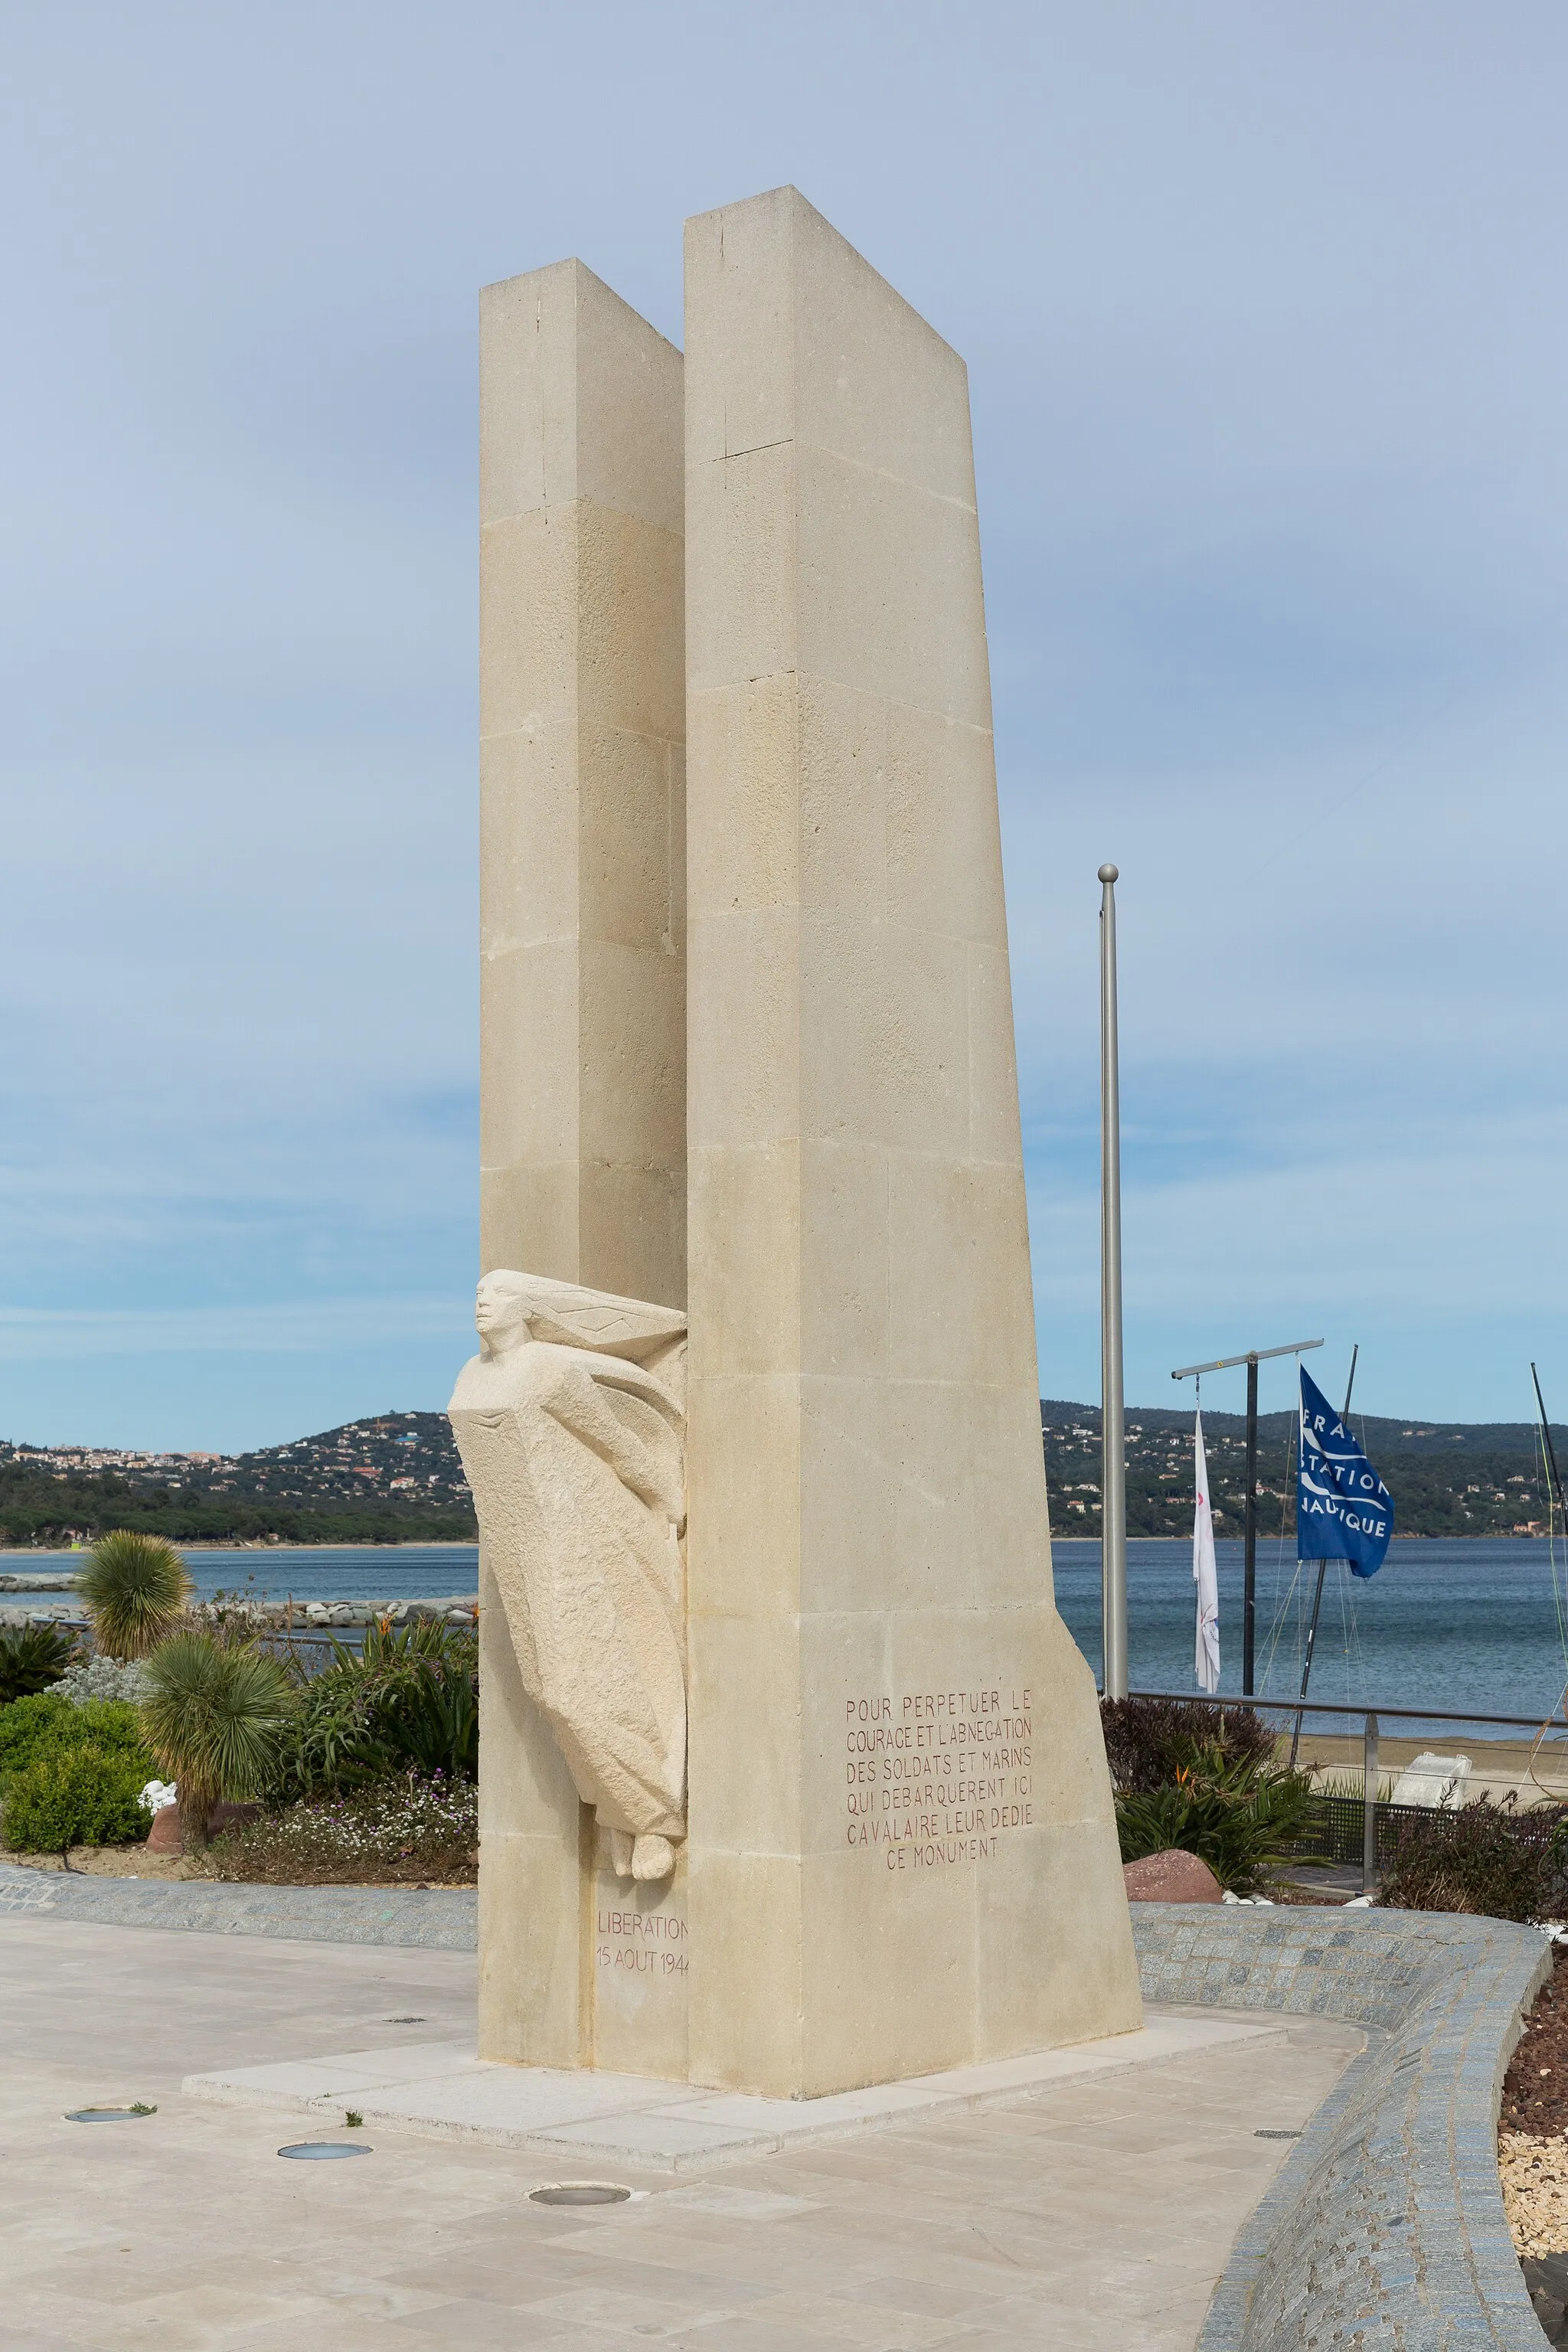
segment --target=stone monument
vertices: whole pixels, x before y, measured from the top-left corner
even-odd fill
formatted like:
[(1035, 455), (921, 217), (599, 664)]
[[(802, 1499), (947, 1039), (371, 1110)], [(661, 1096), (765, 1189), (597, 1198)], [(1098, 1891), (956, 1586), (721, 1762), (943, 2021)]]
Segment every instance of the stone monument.
[(1053, 1607), (967, 383), (958, 357), (793, 189), (688, 224), (686, 363), (574, 262), (489, 289), (483, 300), (483, 1353), (464, 1373), (452, 1408), (482, 1530), (481, 2052), (530, 2063), (607, 2068), (803, 2098), (1131, 2030), (1142, 2011), (1092, 1677)]

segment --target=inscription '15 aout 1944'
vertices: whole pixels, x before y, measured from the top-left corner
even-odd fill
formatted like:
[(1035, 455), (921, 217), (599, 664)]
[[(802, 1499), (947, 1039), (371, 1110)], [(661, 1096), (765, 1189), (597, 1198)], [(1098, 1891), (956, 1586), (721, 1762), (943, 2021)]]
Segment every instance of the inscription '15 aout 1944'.
[(1032, 1826), (1032, 1693), (1028, 1686), (995, 1686), (851, 1697), (846, 1700), (847, 1843), (881, 1852), (889, 1871), (920, 1870), (994, 1857), (1000, 1835)]
[(666, 1978), (685, 1976), (689, 1965), (684, 1947), (688, 1937), (688, 1921), (666, 1913), (601, 1907), (597, 1912), (596, 1965), (599, 1969), (619, 1970), (632, 1976)]

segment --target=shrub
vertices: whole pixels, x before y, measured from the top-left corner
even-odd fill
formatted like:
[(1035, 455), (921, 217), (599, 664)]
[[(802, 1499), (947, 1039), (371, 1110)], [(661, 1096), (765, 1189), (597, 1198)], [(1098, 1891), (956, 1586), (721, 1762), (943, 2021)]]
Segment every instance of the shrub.
[(77, 1584), (93, 1621), (96, 1645), (118, 1659), (145, 1658), (172, 1632), (189, 1594), (190, 1585), (183, 1557), (172, 1543), (161, 1537), (139, 1531), (119, 1530), (107, 1534), (91, 1547)]
[(384, 1621), (369, 1628), (360, 1654), (334, 1643), (332, 1664), (304, 1688), (292, 1745), (277, 1794), (288, 1797), (351, 1790), (407, 1771), (471, 1780), (478, 1773), (478, 1643), (473, 1632), (422, 1620), (394, 1630)]
[(58, 1682), (76, 1653), (75, 1635), (67, 1628), (45, 1623), (0, 1628), (0, 1705), (39, 1693)]
[(142, 1710), (147, 1738), (163, 1770), (178, 1785), (182, 1825), (197, 1845), (203, 1841), (210, 1811), (218, 1801), (242, 1801), (253, 1798), (275, 1780), (294, 1697), (282, 1662), (251, 1644), (231, 1644), (195, 1630), (174, 1634), (146, 1662), (148, 1694)]
[(1568, 1808), (1542, 1807), (1517, 1815), (1511, 1792), (1500, 1803), (1486, 1795), (1455, 1810), (1435, 1810), (1429, 1819), (1400, 1823), (1394, 1859), (1383, 1874), (1378, 1898), (1384, 1907), (1468, 1913), (1521, 1921), (1560, 1916), (1568, 1883)]
[(1218, 1748), (1227, 1765), (1251, 1761), (1258, 1765), (1272, 1763), (1276, 1750), (1275, 1736), (1252, 1707), (1221, 1707), (1206, 1702), (1139, 1698), (1101, 1701), (1102, 1731), (1113, 1781), (1119, 1790), (1150, 1792), (1173, 1785), (1181, 1769), (1192, 1767), (1202, 1753)]
[(0, 1710), (0, 1787), (40, 1759), (89, 1747), (103, 1753), (122, 1758), (140, 1773), (138, 1789), (152, 1776), (155, 1760), (147, 1747), (136, 1709), (123, 1703), (97, 1701), (73, 1706), (56, 1688), (18, 1700)]
[(478, 1834), (478, 1791), (472, 1782), (412, 1774), (368, 1785), (349, 1795), (308, 1799), (215, 1838), (202, 1860), (205, 1872), (223, 1879), (277, 1884), (406, 1883), (433, 1879), (471, 1881)]
[(71, 1846), (124, 1843), (146, 1836), (149, 1817), (137, 1801), (145, 1776), (142, 1764), (123, 1751), (108, 1751), (89, 1743), (39, 1755), (8, 1780), (0, 1818), (5, 1845), (13, 1851), (65, 1854)]
[(58, 1693), (76, 1707), (99, 1700), (120, 1701), (137, 1706), (146, 1695), (146, 1672), (142, 1662), (118, 1659), (98, 1651), (89, 1658), (68, 1666), (58, 1685)]
[(37, 1756), (68, 1743), (68, 1736), (62, 1738), (60, 1727), (68, 1722), (72, 1712), (67, 1701), (54, 1690), (22, 1697), (0, 1710), (0, 1786), (12, 1772), (26, 1766)]
[(1309, 1777), (1265, 1765), (1254, 1757), (1229, 1760), (1217, 1746), (1199, 1750), (1193, 1763), (1178, 1766), (1170, 1784), (1150, 1790), (1121, 1791), (1115, 1800), (1121, 1857), (1125, 1863), (1176, 1847), (1205, 1861), (1224, 1887), (1239, 1895), (1250, 1893), (1284, 1862), (1307, 1817), (1311, 1800)]

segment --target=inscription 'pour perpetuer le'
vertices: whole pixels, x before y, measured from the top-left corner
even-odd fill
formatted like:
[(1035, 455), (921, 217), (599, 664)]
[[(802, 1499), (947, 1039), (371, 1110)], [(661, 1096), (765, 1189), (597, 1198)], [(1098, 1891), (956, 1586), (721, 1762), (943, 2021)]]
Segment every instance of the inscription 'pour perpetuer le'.
[(847, 1844), (880, 1850), (889, 1871), (917, 1870), (991, 1858), (1001, 1834), (1032, 1826), (1032, 1693), (1028, 1686), (994, 1685), (984, 1688), (855, 1696), (846, 1699)]

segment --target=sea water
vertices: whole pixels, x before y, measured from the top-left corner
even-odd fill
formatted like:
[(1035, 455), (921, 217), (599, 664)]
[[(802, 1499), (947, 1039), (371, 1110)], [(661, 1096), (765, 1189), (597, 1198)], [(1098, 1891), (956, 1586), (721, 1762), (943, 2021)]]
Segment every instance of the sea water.
[[(1537, 1539), (1396, 1539), (1376, 1578), (1357, 1580), (1337, 1561), (1328, 1570), (1310, 1687), (1318, 1699), (1363, 1708), (1376, 1704), (1544, 1718), (1568, 1683), (1568, 1567), (1563, 1549)], [(387, 1600), (475, 1594), (479, 1585), (476, 1545), (191, 1548), (185, 1553), (198, 1597), (247, 1590), (273, 1600)], [(1193, 1693), (1194, 1595), (1189, 1543), (1134, 1538), (1128, 1544), (1129, 1678), (1132, 1687)], [(1316, 1572), (1275, 1538), (1258, 1542), (1256, 1684), (1260, 1696), (1291, 1698), (1300, 1689), (1302, 1651)], [(1100, 1566), (1098, 1542), (1058, 1539), (1054, 1547), (1057, 1606), (1097, 1675), (1100, 1669)], [(1240, 1690), (1242, 1546), (1238, 1539), (1217, 1542), (1222, 1690)], [(35, 1564), (59, 1571), (74, 1565), (69, 1552), (0, 1554), (0, 1568), (15, 1573)], [(0, 1594), (4, 1607), (26, 1607), (29, 1594)], [(1391, 1737), (1422, 1727), (1389, 1722)], [(38, 1594), (37, 1604), (58, 1603), (63, 1595)]]
[[(1310, 1687), (1318, 1699), (1362, 1708), (1378, 1705), (1545, 1718), (1568, 1684), (1568, 1554), (1542, 1539), (1395, 1539), (1380, 1571), (1370, 1580), (1352, 1578), (1342, 1562), (1329, 1564)], [(1194, 1593), (1190, 1541), (1131, 1538), (1128, 1543), (1129, 1683), (1133, 1689), (1194, 1693)], [(1275, 1539), (1258, 1544), (1255, 1687), (1261, 1697), (1289, 1698), (1300, 1690), (1304, 1640), (1318, 1570)], [(1101, 1664), (1100, 1561), (1099, 1542), (1058, 1540), (1054, 1547), (1057, 1606), (1098, 1675)], [(1222, 1691), (1241, 1690), (1242, 1542), (1217, 1542)], [(1392, 1720), (1383, 1727), (1390, 1736), (1427, 1736), (1421, 1725)], [(1458, 1736), (1456, 1727), (1431, 1723), (1432, 1735)]]
[[(182, 1547), (197, 1599), (207, 1600), (223, 1591), (274, 1601), (386, 1600), (472, 1596), (478, 1592), (478, 1546), (471, 1544), (289, 1547), (285, 1545), (226, 1549)], [(30, 1566), (46, 1567), (52, 1573), (80, 1567), (83, 1555), (62, 1551), (47, 1553), (0, 1552), (0, 1571), (24, 1575)], [(22, 1591), (0, 1593), (0, 1607), (58, 1604), (69, 1596), (47, 1592), (32, 1595)]]

